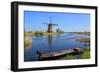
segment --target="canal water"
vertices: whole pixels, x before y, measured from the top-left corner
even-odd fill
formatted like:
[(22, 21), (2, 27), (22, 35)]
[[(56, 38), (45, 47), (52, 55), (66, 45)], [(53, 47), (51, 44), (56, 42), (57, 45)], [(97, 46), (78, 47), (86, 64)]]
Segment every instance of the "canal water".
[(81, 48), (82, 51), (84, 47), (86, 47), (84, 44), (86, 43), (82, 42), (76, 41), (76, 39), (87, 37), (90, 37), (88, 35), (78, 34), (67, 33), (65, 34), (56, 35), (52, 35), (38, 36), (32, 36), (32, 45), (28, 46), (30, 47), (25, 48), (24, 53), (24, 60), (25, 62), (32, 61), (38, 61), (39, 60), (39, 56), (36, 51), (46, 52), (50, 53), (48, 52), (52, 52), (68, 49), (77, 48)]

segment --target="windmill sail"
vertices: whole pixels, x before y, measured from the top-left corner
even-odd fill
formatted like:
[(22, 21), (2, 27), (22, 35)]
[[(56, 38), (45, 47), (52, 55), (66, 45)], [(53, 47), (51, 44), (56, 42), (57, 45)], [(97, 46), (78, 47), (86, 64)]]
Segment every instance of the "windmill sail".
[(58, 26), (58, 24), (53, 24), (52, 21), (52, 17), (50, 17), (50, 23), (43, 23), (45, 24), (49, 25), (48, 26), (47, 32), (49, 33), (53, 32), (52, 28), (54, 27), (52, 26)]

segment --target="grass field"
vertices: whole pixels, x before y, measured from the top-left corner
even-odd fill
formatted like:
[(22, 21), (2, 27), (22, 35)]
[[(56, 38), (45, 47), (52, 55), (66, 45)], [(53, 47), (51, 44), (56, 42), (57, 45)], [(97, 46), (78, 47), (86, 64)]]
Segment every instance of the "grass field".
[(63, 32), (54, 32), (50, 33), (46, 32), (25, 32), (24, 35), (26, 36), (30, 36), (30, 35), (34, 36), (38, 36), (49, 35), (57, 35), (65, 33)]

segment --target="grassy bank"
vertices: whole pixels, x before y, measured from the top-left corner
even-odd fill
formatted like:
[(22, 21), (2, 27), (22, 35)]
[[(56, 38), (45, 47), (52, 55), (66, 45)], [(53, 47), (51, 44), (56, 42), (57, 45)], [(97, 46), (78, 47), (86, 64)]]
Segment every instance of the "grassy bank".
[(80, 34), (89, 35), (90, 37), (90, 32), (71, 32), (69, 33)]
[(84, 51), (81, 56), (83, 60), (84, 59), (89, 59), (90, 57), (90, 48), (84, 48)]
[(78, 38), (80, 39), (76, 39), (76, 41), (88, 43), (90, 43), (90, 38)]
[[(81, 57), (81, 59), (89, 59), (90, 57), (90, 48), (84, 48), (84, 50), (82, 54), (80, 55)], [(73, 54), (69, 54), (65, 56), (60, 59), (66, 60), (77, 59), (76, 57), (77, 56)]]
[(50, 32), (52, 33), (38, 31), (34, 32), (33, 31), (31, 32), (26, 32), (24, 33), (26, 37), (27, 36), (29, 35), (36, 36), (41, 35), (39, 36), (44, 35), (58, 35), (56, 34), (60, 35), (59, 34), (67, 33), (80, 34), (89, 35), (90, 37), (90, 32)]
[(32, 44), (32, 39), (29, 37), (25, 37), (24, 40), (24, 46), (25, 48)]
[(63, 34), (63, 32), (54, 32), (50, 33), (46, 32), (25, 32), (25, 34), (24, 32), (25, 36), (31, 36), (29, 35), (33, 36), (37, 36), (50, 35), (56, 35)]

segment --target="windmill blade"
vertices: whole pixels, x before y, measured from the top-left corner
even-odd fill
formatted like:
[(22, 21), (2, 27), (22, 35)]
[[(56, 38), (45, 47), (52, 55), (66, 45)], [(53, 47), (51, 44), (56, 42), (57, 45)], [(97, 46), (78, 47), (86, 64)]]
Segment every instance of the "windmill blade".
[(52, 17), (50, 15), (50, 25), (52, 22)]
[(51, 23), (42, 23), (47, 25), (47, 26)]
[(58, 24), (57, 24), (53, 24), (51, 25), (58, 26)]
[(50, 24), (48, 23), (41, 23), (44, 24)]
[(44, 23), (42, 23), (47, 25), (51, 23)]

